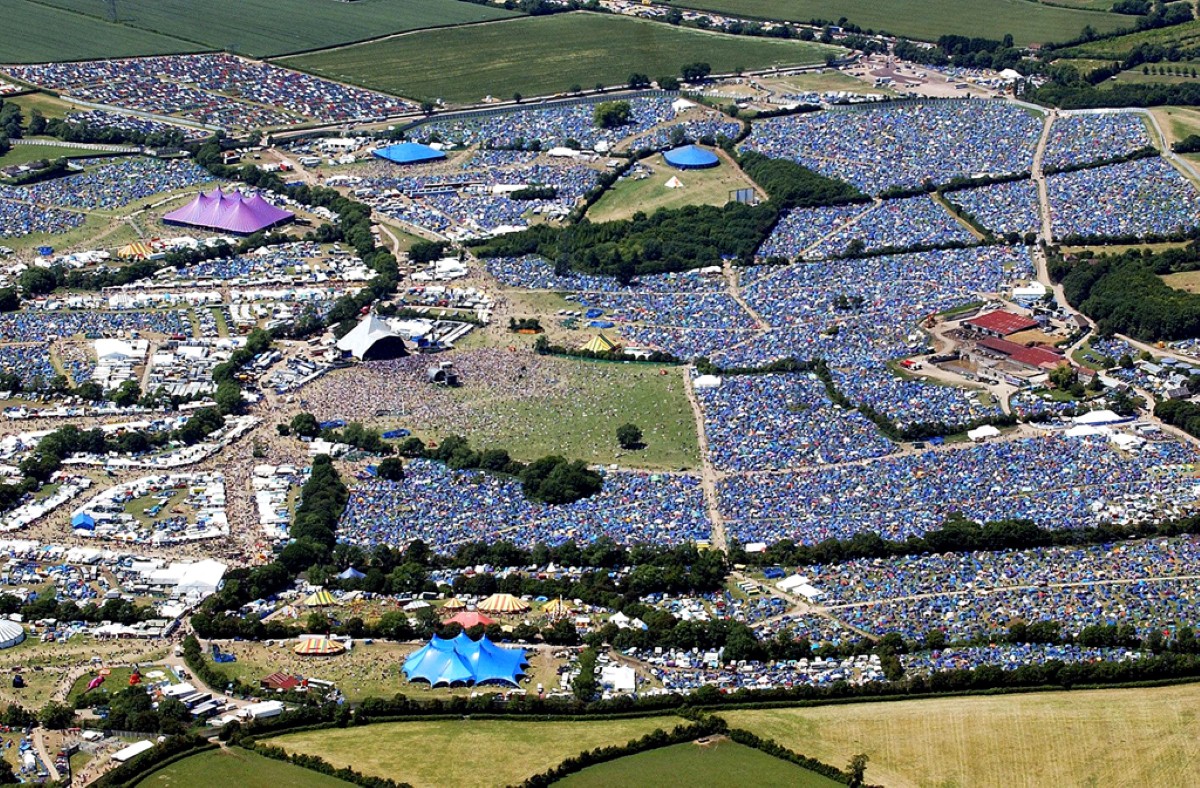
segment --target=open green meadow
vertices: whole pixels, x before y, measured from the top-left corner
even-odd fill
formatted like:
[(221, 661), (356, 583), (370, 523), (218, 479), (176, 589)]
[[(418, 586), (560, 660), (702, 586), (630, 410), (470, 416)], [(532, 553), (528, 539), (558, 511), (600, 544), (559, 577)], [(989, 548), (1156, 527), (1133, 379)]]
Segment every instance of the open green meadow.
[(824, 62), (826, 54), (842, 50), (809, 43), (733, 36), (686, 29), (626, 17), (579, 12), (513, 20), (496, 24), (418, 32), (351, 47), (287, 59), (284, 64), (336, 79), (419, 99), (441, 98), (451, 102), (476, 102), (488, 94), (506, 99), (517, 93), (528, 96), (560, 93), (576, 85), (589, 88), (599, 83), (611, 85), (624, 83), (632, 72), (646, 73), (651, 79), (679, 73), (683, 65), (699, 61), (709, 62), (715, 72)]
[(750, 788), (835, 788), (839, 783), (791, 763), (729, 740), (724, 740), (704, 748), (690, 742), (628, 756), (617, 760), (589, 767), (555, 783), (563, 788), (607, 788), (611, 786), (641, 786), (686, 785), (692, 788), (723, 788), (734, 785)]
[[(257, 57), (272, 56), (350, 43), (404, 31), (511, 17), (519, 14), (496, 7), (478, 5), (457, 0), (357, 0), (353, 2), (335, 2), (331, 0), (117, 0), (117, 22), (122, 26), (195, 42), (192, 48), (224, 49)], [(104, 5), (98, 0), (38, 0), (46, 4), (105, 19)]]
[(1200, 761), (1193, 757), (1200, 684), (1169, 687), (1059, 692), (854, 704), (809, 708), (732, 711), (720, 713), (732, 727), (745, 728), (793, 750), (840, 767), (858, 752), (869, 755), (866, 782), (897, 788), (908, 786), (1078, 786), (1195, 785), (1200, 783)]
[(281, 736), (267, 742), (293, 753), (315, 754), (337, 767), (350, 766), (365, 774), (386, 777), (417, 786), (499, 786), (517, 784), (530, 776), (549, 769), (572, 755), (599, 747), (624, 744), (659, 729), (671, 729), (681, 722), (673, 716), (576, 722), (526, 722), (479, 720), (383, 723), (348, 729), (324, 729)]
[(36, 145), (13, 145), (9, 152), (0, 157), (0, 167), (7, 167), (45, 159), (51, 160), (62, 157), (86, 157), (95, 155), (95, 151), (74, 147), (68, 144), (50, 146)]
[[(737, 189), (754, 188), (754, 184), (734, 165), (724, 158), (718, 167), (700, 170), (678, 171), (668, 166), (659, 154), (641, 163), (653, 170), (646, 178), (628, 177), (622, 179), (588, 210), (587, 217), (591, 222), (601, 222), (631, 218), (638, 211), (650, 214), (661, 208), (673, 209), (688, 205), (723, 205), (730, 201), (730, 191)], [(666, 184), (673, 178), (677, 178), (684, 186), (677, 188), (668, 188)]]
[(215, 785), (228, 785), (240, 788), (276, 788), (282, 784), (293, 788), (337, 788), (350, 785), (344, 781), (287, 763), (267, 758), (241, 748), (231, 748), (204, 752), (173, 763), (135, 784), (144, 788), (204, 788)]
[(1070, 40), (1077, 37), (1086, 25), (1101, 33), (1133, 28), (1133, 18), (1105, 12), (1044, 5), (1026, 0), (894, 0), (885, 4), (868, 0), (682, 0), (678, 5), (697, 9), (763, 18), (799, 21), (847, 19), (858, 26), (922, 40), (935, 40), (940, 36), (950, 34), (999, 39), (1010, 32), (1018, 45)]
[[(5, 0), (2, 11), (3, 31), (0, 35), (0, 63), (28, 63), (177, 53), (196, 51), (206, 47), (174, 37), (109, 23), (100, 18), (51, 7), (29, 0)], [(100, 10), (103, 6), (96, 1), (92, 6)]]

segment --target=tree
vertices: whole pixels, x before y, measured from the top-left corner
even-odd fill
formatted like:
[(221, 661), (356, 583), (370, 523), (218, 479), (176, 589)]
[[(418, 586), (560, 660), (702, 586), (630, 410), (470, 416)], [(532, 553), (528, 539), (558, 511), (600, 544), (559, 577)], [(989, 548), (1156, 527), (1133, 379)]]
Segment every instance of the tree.
[(396, 482), (405, 479), (405, 474), (403, 462), (399, 459), (394, 457), (388, 457), (378, 464), (377, 471), (377, 475), (384, 480)]
[(57, 285), (57, 280), (54, 273), (44, 268), (35, 268), (24, 270), (18, 278), (18, 283), (23, 293), (32, 296), (47, 294), (53, 291)]
[(241, 410), (243, 398), (240, 386), (234, 381), (226, 380), (217, 385), (214, 397), (218, 410), (222, 415), (234, 414)]
[(631, 113), (631, 104), (627, 101), (614, 101), (597, 104), (593, 113), (593, 120), (596, 127), (604, 129), (616, 128), (625, 125), (630, 121)]
[(864, 784), (866, 766), (870, 758), (865, 754), (857, 754), (851, 758), (847, 768), (847, 775), (849, 778), (847, 785), (851, 788), (861, 788)]
[(129, 407), (137, 403), (141, 396), (141, 388), (135, 380), (126, 380), (116, 389), (110, 395), (110, 400), (119, 407)]
[(56, 702), (52, 702), (42, 709), (40, 716), (40, 722), (45, 727), (54, 730), (61, 730), (70, 727), (74, 724), (75, 716), (74, 709), (69, 706)]
[(679, 79), (674, 76), (669, 75), (661, 77), (657, 80), (660, 89), (665, 90), (678, 90), (680, 85)]
[(0, 312), (11, 312), (20, 309), (20, 300), (16, 290), (11, 287), (0, 289)]
[(1049, 380), (1057, 389), (1069, 391), (1078, 381), (1078, 373), (1069, 363), (1063, 362), (1048, 373)]
[(684, 66), (681, 70), (682, 79), (686, 82), (698, 82), (704, 80), (711, 72), (711, 65), (705, 62), (696, 62)]
[(642, 447), (642, 441), (643, 433), (639, 427), (631, 423), (627, 423), (618, 427), (616, 431), (617, 440), (621, 448), (628, 450), (634, 450)]
[(571, 682), (572, 692), (579, 701), (586, 703), (591, 701), (598, 692), (599, 686), (595, 675), (597, 659), (597, 653), (595, 649), (590, 647), (584, 649), (581, 653), (578, 661), (579, 673)]
[(297, 435), (303, 437), (316, 437), (320, 432), (320, 427), (315, 417), (310, 413), (306, 412), (302, 412), (294, 416), (290, 424), (291, 431)]
[(644, 89), (649, 87), (651, 83), (649, 78), (646, 74), (635, 72), (629, 75), (627, 82), (630, 89)]

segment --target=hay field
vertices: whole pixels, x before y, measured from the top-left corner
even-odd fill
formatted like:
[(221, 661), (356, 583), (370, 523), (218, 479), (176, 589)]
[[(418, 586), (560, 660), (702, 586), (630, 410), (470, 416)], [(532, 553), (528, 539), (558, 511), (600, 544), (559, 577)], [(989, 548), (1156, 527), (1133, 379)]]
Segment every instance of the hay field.
[[(350, 43), (404, 31), (519, 16), (500, 7), (482, 6), (456, 0), (357, 0), (353, 2), (334, 2), (330, 0), (117, 0), (117, 22), (124, 27), (143, 30), (198, 43), (205, 48), (222, 49), (258, 57), (273, 56)], [(104, 6), (97, 0), (38, 0), (47, 4), (104, 19)]]
[(692, 8), (771, 19), (785, 19), (806, 22), (814, 19), (835, 20), (844, 17), (861, 27), (933, 42), (941, 35), (951, 34), (999, 39), (1011, 32), (1017, 45), (1072, 40), (1088, 25), (1100, 33), (1132, 28), (1134, 22), (1131, 18), (1109, 13), (1044, 5), (1024, 0), (896, 0), (886, 3), (861, 0), (683, 0), (682, 5)]
[(753, 786), (757, 788), (836, 788), (839, 784), (828, 778), (757, 750), (725, 739), (714, 746), (701, 748), (692, 743), (685, 743), (628, 756), (614, 761), (589, 767), (558, 782), (562, 788), (607, 788), (611, 786), (633, 786), (686, 785), (690, 788), (724, 788), (728, 786)]
[[(174, 37), (135, 29), (107, 22), (100, 18), (51, 7), (28, 0), (4, 0), (2, 11), (3, 32), (0, 36), (0, 63), (30, 63), (163, 54), (197, 51), (207, 47)], [(101, 9), (100, 3), (96, 2), (94, 8)]]
[(651, 79), (679, 73), (682, 66), (697, 61), (709, 62), (716, 74), (742, 67), (749, 69), (824, 62), (826, 54), (843, 50), (811, 43), (715, 34), (626, 17), (579, 12), (519, 19), (497, 24), (418, 32), (356, 46), (286, 59), (282, 63), (338, 80), (418, 99), (441, 99), (459, 103), (476, 102), (488, 95), (508, 99), (516, 92), (528, 97), (563, 92), (575, 85), (585, 86), (624, 84), (632, 72), (646, 73)]
[(1200, 760), (1193, 755), (1200, 684), (1171, 687), (1061, 692), (855, 704), (804, 709), (733, 711), (720, 714), (733, 726), (747, 729), (806, 755), (839, 766), (861, 751), (870, 755), (866, 782), (897, 788), (908, 786), (960, 786), (1010, 788), (1021, 786), (1078, 786), (1195, 785), (1200, 783)]
[(265, 741), (288, 751), (317, 755), (337, 767), (349, 765), (366, 774), (387, 777), (422, 788), (448, 786), (499, 786), (516, 784), (561, 762), (565, 758), (596, 747), (623, 744), (660, 728), (671, 729), (682, 721), (673, 717), (646, 718), (576, 722), (522, 722), (487, 720), (424, 721), (385, 723), (346, 729), (324, 729), (281, 736)]
[(207, 788), (214, 785), (235, 785), (241, 788), (274, 788), (284, 785), (294, 788), (337, 788), (351, 785), (344, 781), (287, 763), (270, 759), (238, 747), (204, 752), (173, 763), (137, 783), (141, 788)]

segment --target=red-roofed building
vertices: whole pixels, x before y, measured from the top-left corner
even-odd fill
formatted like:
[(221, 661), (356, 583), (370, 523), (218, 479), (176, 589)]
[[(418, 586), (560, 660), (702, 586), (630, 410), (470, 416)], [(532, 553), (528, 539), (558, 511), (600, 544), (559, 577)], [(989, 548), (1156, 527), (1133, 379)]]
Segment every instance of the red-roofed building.
[(282, 691), (287, 691), (295, 689), (301, 686), (301, 680), (293, 676), (280, 672), (276, 672), (262, 679), (259, 683), (263, 689)]
[(963, 322), (964, 327), (981, 334), (997, 337), (1002, 337), (1039, 327), (1037, 321), (1027, 317), (1002, 310), (997, 310), (976, 317)]
[(988, 336), (980, 339), (976, 344), (976, 352), (987, 358), (1000, 359), (1025, 368), (1047, 370), (1055, 368), (1066, 361), (1065, 357), (1058, 349), (1042, 345), (1029, 347), (1007, 340)]

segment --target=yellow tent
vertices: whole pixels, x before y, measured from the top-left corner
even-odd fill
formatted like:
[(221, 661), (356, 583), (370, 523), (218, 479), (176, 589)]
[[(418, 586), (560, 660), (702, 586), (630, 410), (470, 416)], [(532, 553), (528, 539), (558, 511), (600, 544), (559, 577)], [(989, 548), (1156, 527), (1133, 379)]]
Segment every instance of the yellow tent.
[(580, 348), (592, 352), (614, 352), (622, 346), (602, 333), (599, 333)]
[(542, 612), (549, 617), (562, 617), (571, 614), (571, 607), (561, 597), (548, 603), (542, 608)]
[(152, 248), (147, 244), (143, 242), (135, 242), (120, 248), (117, 252), (118, 257), (126, 259), (147, 259), (154, 253)]
[(464, 610), (467, 606), (463, 601), (457, 598), (452, 598), (443, 605), (443, 610)]
[(305, 636), (294, 648), (295, 654), (303, 656), (330, 656), (340, 654), (345, 651), (344, 645), (325, 636)]
[(304, 600), (304, 605), (312, 607), (318, 607), (336, 605), (336, 599), (326, 590), (323, 589), (312, 594)]
[(509, 594), (495, 594), (486, 599), (476, 607), (480, 611), (503, 614), (522, 613), (527, 612), (530, 608), (529, 604)]

